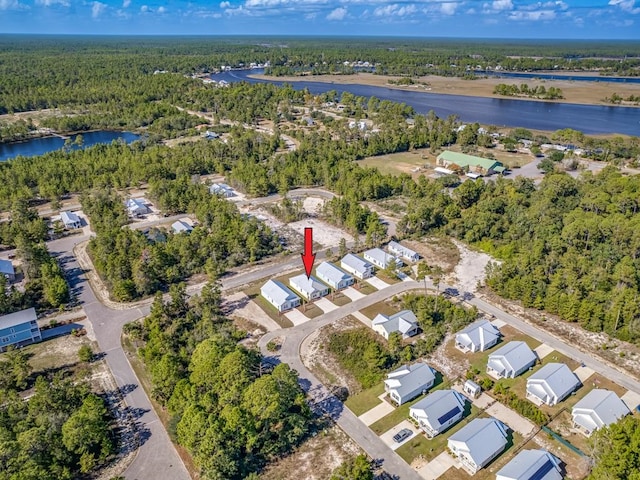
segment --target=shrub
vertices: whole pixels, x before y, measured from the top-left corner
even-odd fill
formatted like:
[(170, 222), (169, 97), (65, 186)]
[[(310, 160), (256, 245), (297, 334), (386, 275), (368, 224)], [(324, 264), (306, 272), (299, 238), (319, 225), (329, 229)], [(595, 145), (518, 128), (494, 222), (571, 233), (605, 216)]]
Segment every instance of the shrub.
[(79, 359), (83, 362), (91, 362), (94, 358), (94, 353), (92, 349), (89, 345), (82, 345), (78, 351), (78, 355)]

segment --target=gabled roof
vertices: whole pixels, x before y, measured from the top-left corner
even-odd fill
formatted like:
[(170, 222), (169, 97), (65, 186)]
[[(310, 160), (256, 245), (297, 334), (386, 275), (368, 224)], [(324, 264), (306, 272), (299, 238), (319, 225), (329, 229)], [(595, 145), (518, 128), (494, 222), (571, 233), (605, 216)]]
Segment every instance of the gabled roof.
[(31, 308), (13, 313), (0, 317), (0, 329), (4, 329), (14, 327), (21, 324), (33, 321), (37, 319), (35, 308)]
[(233, 188), (228, 185), (224, 183), (214, 183), (209, 187), (209, 191), (212, 193), (233, 193)]
[(456, 342), (466, 346), (469, 348), (472, 344), (479, 348), (485, 345), (488, 345), (501, 336), (499, 329), (486, 319), (481, 319), (461, 330), (456, 335)]
[(411, 412), (416, 411), (419, 417), (425, 418), (431, 427), (435, 430), (439, 430), (449, 420), (464, 411), (465, 401), (464, 397), (456, 391), (452, 390), (439, 390), (430, 394), (426, 397), (410, 407)]
[(301, 292), (311, 295), (313, 292), (322, 291), (328, 288), (316, 278), (313, 275), (307, 278), (306, 274), (301, 274), (290, 278), (290, 285), (292, 286)]
[(435, 376), (433, 370), (425, 363), (420, 362), (410, 365), (404, 365), (397, 369), (388, 373), (385, 383), (389, 389), (394, 390), (402, 397), (406, 396), (425, 385), (430, 384), (435, 381)]
[(70, 211), (62, 211), (60, 214), (61, 217), (61, 221), (65, 224), (76, 223), (80, 223), (80, 218), (74, 213)]
[(495, 451), (506, 445), (507, 439), (506, 427), (499, 421), (493, 418), (476, 418), (461, 429), (450, 436), (448, 441), (464, 444), (466, 448), (467, 456), (471, 458), (476, 465), (481, 465), (491, 458)]
[(350, 267), (356, 271), (364, 273), (374, 267), (373, 265), (367, 261), (353, 254), (348, 254), (342, 258), (341, 262)]
[(354, 278), (333, 264), (325, 261), (320, 264), (316, 269), (316, 273), (321, 276), (334, 283), (337, 284), (344, 280), (348, 280)]
[(386, 252), (379, 248), (374, 248), (364, 252), (364, 255), (369, 257), (382, 264), (387, 264), (396, 260), (394, 256)]
[(601, 389), (594, 389), (574, 405), (572, 413), (575, 422), (592, 431), (592, 430), (613, 424), (620, 418), (630, 413), (629, 409), (619, 397), (612, 391)]
[(144, 202), (140, 199), (135, 198), (131, 198), (126, 201), (126, 207), (130, 210), (143, 209), (147, 210), (147, 207)]
[(500, 371), (506, 368), (517, 372), (526, 366), (534, 362), (537, 358), (535, 354), (527, 344), (523, 341), (511, 341), (488, 356), (488, 364), (493, 370)]
[(279, 304), (283, 304), (288, 301), (298, 299), (297, 295), (279, 281), (275, 280), (270, 280), (261, 287), (261, 293), (268, 295), (274, 301)]
[(0, 274), (9, 275), (15, 275), (15, 271), (12, 263), (10, 260), (0, 259)]
[(548, 363), (530, 376), (527, 380), (527, 390), (535, 394), (538, 398), (543, 399), (547, 396), (554, 396), (561, 399), (580, 385), (580, 381), (567, 365), (559, 363)]
[(177, 221), (173, 223), (171, 227), (176, 233), (187, 232), (191, 232), (194, 228), (189, 224), (182, 220), (177, 220)]
[(497, 478), (508, 480), (563, 480), (560, 468), (560, 462), (556, 457), (545, 450), (522, 450), (508, 463), (502, 469), (497, 472)]
[(379, 325), (389, 334), (396, 331), (405, 334), (418, 326), (416, 315), (410, 310), (404, 310), (389, 316), (381, 314), (377, 315), (372, 322), (372, 325)]
[(485, 170), (489, 170), (498, 166), (503, 165), (498, 161), (451, 151), (444, 151), (436, 158), (439, 160), (443, 160), (451, 164), (455, 164), (462, 168), (473, 166), (479, 166)]
[(394, 250), (398, 252), (399, 252), (406, 257), (412, 257), (418, 253), (409, 248), (397, 242), (393, 241), (391, 241), (388, 245), (389, 250)]

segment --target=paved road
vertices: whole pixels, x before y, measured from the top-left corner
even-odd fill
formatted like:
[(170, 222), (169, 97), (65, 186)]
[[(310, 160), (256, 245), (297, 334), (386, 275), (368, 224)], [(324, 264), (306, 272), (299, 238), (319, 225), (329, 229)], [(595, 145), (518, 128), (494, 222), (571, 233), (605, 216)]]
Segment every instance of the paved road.
[(267, 333), (257, 343), (266, 357), (274, 357), (266, 348), (268, 342), (277, 337), (284, 337), (284, 342), (276, 357), (280, 361), (288, 364), (298, 372), (301, 385), (309, 393), (314, 410), (329, 414), (338, 425), (372, 458), (381, 459), (385, 470), (403, 480), (421, 480), (420, 475), (392, 450), (332, 394), (324, 386), (304, 365), (300, 357), (300, 346), (305, 338), (316, 330), (328, 324), (335, 322), (356, 311), (408, 290), (424, 288), (423, 282), (408, 281), (394, 284), (382, 290), (377, 291), (326, 314), (292, 328)]

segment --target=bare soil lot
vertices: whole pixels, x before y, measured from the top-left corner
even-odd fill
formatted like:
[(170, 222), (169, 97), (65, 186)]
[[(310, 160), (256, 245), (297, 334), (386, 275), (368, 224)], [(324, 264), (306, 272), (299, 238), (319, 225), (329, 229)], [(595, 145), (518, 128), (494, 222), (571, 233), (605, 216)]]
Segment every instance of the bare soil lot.
[(483, 284), (486, 276), (486, 268), (490, 261), (497, 261), (485, 253), (472, 250), (464, 244), (456, 240), (452, 240), (459, 250), (460, 254), (460, 260), (454, 270), (452, 280), (460, 286), (463, 291), (476, 292), (479, 286)]

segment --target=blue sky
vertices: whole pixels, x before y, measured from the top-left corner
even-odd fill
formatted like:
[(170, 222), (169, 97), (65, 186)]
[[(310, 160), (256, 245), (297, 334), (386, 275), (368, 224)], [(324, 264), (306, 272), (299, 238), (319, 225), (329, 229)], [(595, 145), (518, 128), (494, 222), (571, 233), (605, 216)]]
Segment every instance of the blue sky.
[(228, 34), (285, 35), (373, 35), (442, 37), (640, 39), (640, 0), (539, 0), (391, 0), (209, 0), (0, 0), (0, 33), (134, 34), (203, 34), (224, 35)]

